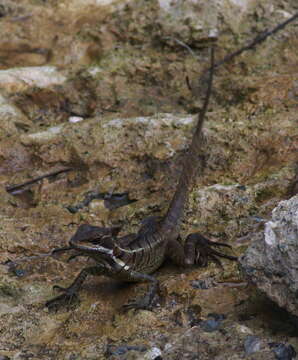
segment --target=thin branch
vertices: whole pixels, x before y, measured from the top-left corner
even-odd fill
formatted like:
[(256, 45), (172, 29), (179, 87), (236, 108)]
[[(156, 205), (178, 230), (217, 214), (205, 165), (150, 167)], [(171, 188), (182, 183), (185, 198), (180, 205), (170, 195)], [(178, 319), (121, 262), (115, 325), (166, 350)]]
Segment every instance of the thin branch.
[[(297, 13), (282, 23), (279, 24), (271, 30), (267, 31), (265, 31), (260, 34), (252, 41), (248, 44), (241, 48), (227, 55), (221, 60), (214, 64), (215, 69), (227, 62), (228, 62), (245, 51), (252, 49), (257, 45), (263, 42), (270, 36), (276, 33), (284, 28), (290, 23), (294, 21), (294, 20), (298, 18), (298, 13)], [(201, 78), (206, 74), (204, 72)], [(210, 70), (210, 68), (206, 71), (206, 72)]]
[(74, 170), (71, 168), (64, 168), (66, 169), (62, 169), (46, 174), (42, 175), (31, 180), (29, 180), (23, 183), (15, 185), (6, 186), (6, 190), (8, 193), (15, 194), (20, 190), (25, 187), (29, 185), (31, 185), (45, 178), (52, 177), (50, 176), (55, 176), (61, 173), (68, 172)]
[(19, 265), (21, 263), (29, 261), (43, 258), (48, 257), (54, 257), (56, 254), (71, 250), (73, 250), (73, 248), (69, 246), (67, 247), (56, 248), (47, 253), (45, 253), (34, 255), (16, 259), (14, 260), (8, 260), (0, 264), (8, 266), (9, 270), (15, 273), (17, 273), (18, 270), (17, 265)]
[(215, 66), (214, 61), (214, 46), (212, 46), (211, 49), (211, 56), (210, 60), (211, 64), (210, 68), (208, 70), (209, 74), (208, 85), (206, 95), (205, 97), (203, 106), (198, 116), (198, 121), (196, 131), (196, 135), (195, 133), (194, 137), (199, 135), (201, 131), (203, 124), (206, 112), (208, 107), (211, 94), (213, 78)]

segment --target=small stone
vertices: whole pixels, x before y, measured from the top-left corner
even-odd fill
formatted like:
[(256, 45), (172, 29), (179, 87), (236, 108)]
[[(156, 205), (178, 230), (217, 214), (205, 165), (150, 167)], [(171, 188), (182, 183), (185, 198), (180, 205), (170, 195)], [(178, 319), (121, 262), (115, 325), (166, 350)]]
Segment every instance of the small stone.
[(287, 345), (280, 343), (272, 343), (268, 345), (272, 348), (272, 349), (274, 353), (277, 360), (290, 360), (295, 359), (296, 356), (296, 352), (292, 345)]
[(118, 356), (123, 355), (130, 351), (134, 351), (143, 352), (147, 350), (148, 349), (144, 346), (143, 346), (124, 345), (115, 348), (112, 346), (108, 346), (108, 354), (111, 355)]
[(206, 332), (212, 332), (218, 330), (221, 324), (221, 323), (225, 318), (226, 317), (222, 314), (211, 313), (209, 314), (208, 315), (209, 319), (204, 321), (201, 321), (200, 323), (200, 327)]
[(213, 280), (209, 278), (210, 279), (195, 280), (191, 281), (191, 286), (196, 289), (205, 290), (206, 290), (212, 287), (214, 284)]
[(252, 335), (248, 335), (245, 339), (244, 344), (245, 352), (246, 356), (247, 356), (253, 353), (260, 351), (261, 347), (261, 339), (256, 336)]
[(236, 327), (237, 331), (241, 334), (245, 334), (252, 335), (252, 333), (251, 328), (250, 330), (247, 326), (243, 325), (236, 325)]
[(26, 273), (26, 271), (22, 269), (15, 269), (15, 275), (18, 277), (23, 277)]
[(209, 318), (212, 318), (218, 321), (221, 321), (225, 319), (226, 317), (224, 314), (210, 313), (208, 315)]
[(71, 123), (76, 123), (81, 121), (85, 119), (82, 117), (76, 116), (72, 116), (70, 117), (69, 117), (68, 121)]
[(210, 320), (202, 321), (200, 324), (201, 328), (206, 332), (212, 332), (218, 330), (220, 325), (220, 322), (215, 320), (216, 319), (208, 319)]
[(160, 360), (162, 359), (161, 354), (162, 356), (162, 353), (160, 349), (156, 347), (153, 347), (147, 351), (142, 357), (143, 360)]

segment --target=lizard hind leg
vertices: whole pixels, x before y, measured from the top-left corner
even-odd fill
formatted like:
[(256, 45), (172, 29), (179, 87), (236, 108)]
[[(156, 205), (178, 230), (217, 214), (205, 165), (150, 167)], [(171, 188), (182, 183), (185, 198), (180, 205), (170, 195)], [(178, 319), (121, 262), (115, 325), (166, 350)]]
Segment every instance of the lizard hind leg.
[(214, 263), (222, 268), (220, 258), (224, 258), (233, 261), (237, 261), (237, 257), (225, 254), (214, 248), (227, 247), (231, 248), (231, 246), (225, 243), (215, 242), (211, 241), (198, 233), (193, 233), (188, 235), (186, 239), (184, 248), (185, 258), (185, 265), (192, 265), (196, 264), (203, 267), (207, 266), (209, 261), (215, 262)]
[(132, 309), (136, 310), (139, 309), (143, 309), (150, 310), (155, 296), (158, 291), (159, 287), (159, 281), (154, 277), (150, 275), (136, 272), (133, 272), (135, 280), (142, 281), (150, 282), (150, 286), (148, 291), (145, 295), (145, 296), (132, 301), (122, 306), (123, 310), (126, 311)]

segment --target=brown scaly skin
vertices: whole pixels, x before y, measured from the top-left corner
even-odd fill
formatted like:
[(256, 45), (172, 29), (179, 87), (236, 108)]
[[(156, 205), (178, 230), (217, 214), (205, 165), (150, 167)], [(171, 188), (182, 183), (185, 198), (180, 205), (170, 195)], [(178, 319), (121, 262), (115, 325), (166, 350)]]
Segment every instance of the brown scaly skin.
[[(179, 241), (180, 226), (183, 219), (184, 211), (191, 188), (198, 169), (198, 158), (201, 141), (201, 133), (205, 115), (210, 97), (213, 71), (210, 71), (209, 85), (204, 105), (199, 117), (196, 129), (184, 161), (183, 170), (176, 191), (164, 218), (152, 217), (145, 219), (138, 233), (116, 238), (119, 228), (104, 228), (88, 225), (81, 225), (70, 241), (67, 250), (71, 249), (75, 251), (74, 255), (69, 259), (79, 256), (87, 256), (95, 259), (95, 265), (83, 269), (71, 285), (67, 288), (55, 286), (62, 294), (48, 301), (45, 305), (50, 308), (57, 308), (61, 303), (69, 302), (75, 297), (87, 275), (104, 275), (119, 280), (131, 282), (151, 282), (151, 287), (145, 297), (125, 305), (126, 309), (150, 308), (153, 299), (158, 287), (158, 280), (150, 274), (159, 268), (167, 257), (180, 266), (187, 266), (194, 265), (207, 266), (209, 259), (221, 266), (220, 257), (236, 261), (236, 257), (221, 253), (216, 249), (222, 247), (229, 247), (229, 245), (210, 241), (198, 233), (194, 233), (187, 236), (184, 247)], [(213, 64), (213, 51), (212, 53), (212, 66)]]

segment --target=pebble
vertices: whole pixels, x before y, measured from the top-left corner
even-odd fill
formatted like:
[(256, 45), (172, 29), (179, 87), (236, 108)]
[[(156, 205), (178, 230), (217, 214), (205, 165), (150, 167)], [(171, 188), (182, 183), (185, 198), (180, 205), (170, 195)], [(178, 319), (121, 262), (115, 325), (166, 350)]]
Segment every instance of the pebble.
[(226, 317), (222, 314), (218, 314), (212, 313), (210, 314), (208, 314), (209, 319), (200, 322), (200, 327), (206, 332), (212, 332), (218, 330), (221, 324), (222, 320), (226, 319), (224, 318)]
[(260, 351), (261, 347), (261, 339), (258, 337), (253, 335), (249, 335), (245, 338), (244, 343), (245, 352), (246, 356), (247, 356), (253, 353)]
[(162, 360), (162, 353), (160, 349), (156, 347), (153, 347), (147, 351), (142, 358), (144, 360)]
[(296, 355), (296, 352), (293, 346), (291, 345), (287, 345), (280, 343), (272, 343), (268, 345), (272, 348), (272, 349), (274, 353), (277, 360), (290, 360), (295, 359)]

